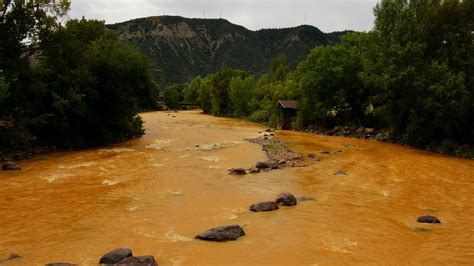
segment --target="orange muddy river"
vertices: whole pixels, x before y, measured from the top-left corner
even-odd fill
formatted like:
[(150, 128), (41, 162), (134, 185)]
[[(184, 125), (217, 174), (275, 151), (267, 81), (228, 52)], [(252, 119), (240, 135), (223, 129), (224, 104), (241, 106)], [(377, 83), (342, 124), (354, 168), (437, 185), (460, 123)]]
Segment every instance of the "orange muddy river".
[[(233, 167), (250, 167), (267, 157), (260, 146), (244, 140), (258, 136), (261, 126), (236, 120), (212, 117), (193, 112), (171, 113), (155, 112), (142, 114), (147, 132), (142, 138), (116, 145), (84, 151), (55, 153), (20, 162), (23, 170), (16, 172), (0, 171), (0, 259), (14, 253), (21, 255), (22, 259), (10, 261), (5, 265), (42, 265), (46, 263), (63, 261), (82, 265), (97, 265), (99, 258), (111, 249), (123, 246), (130, 247), (136, 255), (153, 255), (160, 265), (252, 265), (271, 264), (294, 265), (386, 264), (393, 265), (416, 264), (474, 264), (474, 161), (443, 156), (396, 145), (356, 139), (321, 136), (289, 131), (278, 132), (276, 137), (294, 150), (303, 154), (325, 150), (342, 150), (341, 154), (321, 155), (321, 161), (304, 168), (286, 168), (263, 173), (233, 176), (227, 174), (227, 169)], [(248, 206), (255, 202), (275, 199), (276, 195), (284, 190), (299, 196), (311, 196), (317, 200), (301, 202), (294, 207), (283, 207), (274, 212), (254, 213), (248, 211)], [(218, 243), (193, 240), (195, 235), (213, 227), (239, 223), (247, 234), (236, 241)], [(418, 224), (416, 218), (426, 214), (436, 215), (442, 223), (438, 225)], [(333, 175), (337, 170), (345, 170), (346, 176)]]

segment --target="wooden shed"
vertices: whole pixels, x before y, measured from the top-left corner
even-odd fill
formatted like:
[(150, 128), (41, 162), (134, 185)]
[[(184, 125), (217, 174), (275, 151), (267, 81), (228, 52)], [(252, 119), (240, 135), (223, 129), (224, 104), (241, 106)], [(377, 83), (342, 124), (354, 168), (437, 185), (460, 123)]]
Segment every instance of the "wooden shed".
[(298, 101), (289, 101), (279, 100), (277, 106), (278, 112), (277, 129), (294, 129), (296, 125), (296, 119), (298, 107)]

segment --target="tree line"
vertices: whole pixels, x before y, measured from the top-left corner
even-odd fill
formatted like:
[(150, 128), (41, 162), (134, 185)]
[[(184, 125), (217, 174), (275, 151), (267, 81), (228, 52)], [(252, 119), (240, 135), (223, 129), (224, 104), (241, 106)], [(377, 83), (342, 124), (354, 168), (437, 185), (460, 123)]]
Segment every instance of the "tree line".
[(474, 74), (473, 70), (474, 50), (474, 1), (448, 0), (415, 1), (403, 0), (382, 0), (374, 7), (375, 21), (374, 29), (366, 33), (350, 33), (343, 37), (341, 43), (331, 46), (318, 46), (292, 71), (289, 66), (285, 55), (277, 56), (269, 73), (258, 78), (246, 71), (227, 68), (222, 68), (219, 72), (196, 78), (187, 84), (167, 88), (166, 95), (173, 95), (173, 99), (193, 102), (200, 105), (204, 112), (220, 116), (242, 117), (257, 122), (263, 122), (275, 126), (277, 117), (276, 104), (278, 100), (299, 100), (298, 126), (302, 128), (313, 126), (329, 128), (340, 125), (373, 127), (386, 130), (401, 143), (450, 153), (463, 144), (471, 144), (474, 137)]
[(146, 57), (135, 48), (119, 41), (116, 34), (106, 29), (103, 21), (75, 19), (62, 23), (62, 17), (69, 11), (70, 4), (69, 0), (53, 1), (46, 0), (30, 1), (5, 0), (1, 2), (0, 23), (0, 151), (21, 150), (40, 144), (53, 145), (64, 148), (80, 148), (123, 140), (143, 134), (142, 121), (138, 115), (138, 111), (155, 108), (156, 100), (157, 86), (152, 77), (151, 68)]

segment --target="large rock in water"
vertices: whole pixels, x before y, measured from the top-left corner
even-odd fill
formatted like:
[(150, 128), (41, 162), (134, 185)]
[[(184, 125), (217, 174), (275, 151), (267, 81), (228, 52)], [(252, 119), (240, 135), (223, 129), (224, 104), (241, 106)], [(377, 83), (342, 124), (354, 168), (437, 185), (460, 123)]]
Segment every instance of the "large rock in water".
[(273, 162), (269, 161), (260, 161), (256, 163), (255, 167), (259, 169), (265, 169), (272, 168), (277, 165)]
[(275, 203), (277, 202), (271, 201), (265, 201), (261, 202), (258, 202), (251, 205), (250, 204), (249, 210), (253, 211), (254, 212), (266, 212), (271, 211), (278, 210), (278, 204)]
[(286, 192), (282, 192), (284, 193), (280, 193), (277, 197), (276, 202), (278, 205), (289, 206), (293, 206), (297, 204), (297, 200), (293, 194)]
[(272, 201), (264, 201), (266, 202), (261, 202), (252, 204), (249, 208), (250, 211), (257, 212), (262, 212), (271, 211), (279, 209), (278, 205), (276, 202)]
[(119, 262), (125, 259), (125, 258), (133, 256), (132, 250), (128, 248), (118, 248), (116, 249), (111, 251), (102, 256), (99, 262), (99, 264), (114, 264)]
[(230, 226), (225, 226), (213, 228), (196, 236), (195, 238), (198, 239), (210, 241), (215, 241), (220, 242), (232, 240), (235, 240), (240, 237), (245, 235), (245, 233), (243, 229), (238, 225), (228, 225)]
[(246, 170), (243, 168), (231, 168), (233, 169), (229, 169), (229, 174), (232, 175), (246, 175)]
[(21, 170), (21, 167), (17, 164), (13, 162), (7, 162), (2, 165), (2, 170)]
[(441, 222), (437, 217), (429, 215), (424, 215), (426, 216), (422, 216), (417, 219), (417, 222), (420, 223), (441, 223)]
[(117, 266), (158, 266), (158, 264), (153, 256), (133, 256), (131, 257), (125, 258), (125, 259), (114, 265)]

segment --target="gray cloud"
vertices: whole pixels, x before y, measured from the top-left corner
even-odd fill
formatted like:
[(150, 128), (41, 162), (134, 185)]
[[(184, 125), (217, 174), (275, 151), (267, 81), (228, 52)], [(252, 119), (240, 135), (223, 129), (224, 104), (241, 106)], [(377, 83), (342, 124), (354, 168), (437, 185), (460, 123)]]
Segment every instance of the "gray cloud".
[(115, 23), (141, 17), (164, 15), (178, 15), (186, 17), (224, 18), (235, 24), (241, 25), (253, 30), (264, 28), (280, 28), (308, 24), (315, 26), (326, 32), (349, 29), (360, 31), (366, 31), (372, 28), (374, 18), (372, 12), (377, 0), (112, 0), (72, 0), (72, 6), (69, 16), (73, 18), (79, 18), (83, 16), (87, 18), (104, 20), (108, 23)]

